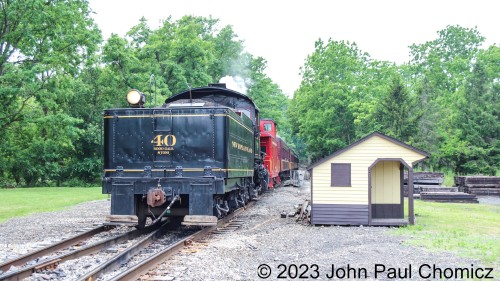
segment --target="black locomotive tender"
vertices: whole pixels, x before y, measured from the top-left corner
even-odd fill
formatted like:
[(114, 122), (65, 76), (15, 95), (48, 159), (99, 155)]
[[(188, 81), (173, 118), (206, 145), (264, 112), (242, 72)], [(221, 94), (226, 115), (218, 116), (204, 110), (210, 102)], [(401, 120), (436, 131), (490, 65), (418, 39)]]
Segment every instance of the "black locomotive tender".
[(224, 84), (211, 84), (207, 87), (194, 88), (168, 98), (163, 106), (154, 108), (144, 108), (145, 96), (134, 89), (127, 94), (127, 99), (132, 108), (104, 110), (104, 162), (103, 193), (111, 194), (111, 210), (110, 223), (126, 223), (135, 224), (140, 228), (145, 226), (147, 217), (151, 217), (154, 222), (164, 217), (183, 219), (184, 225), (214, 225), (217, 219), (243, 206), (250, 200), (258, 195), (267, 185), (267, 172), (262, 164), (259, 139), (259, 110), (251, 99), (247, 96), (226, 88)]

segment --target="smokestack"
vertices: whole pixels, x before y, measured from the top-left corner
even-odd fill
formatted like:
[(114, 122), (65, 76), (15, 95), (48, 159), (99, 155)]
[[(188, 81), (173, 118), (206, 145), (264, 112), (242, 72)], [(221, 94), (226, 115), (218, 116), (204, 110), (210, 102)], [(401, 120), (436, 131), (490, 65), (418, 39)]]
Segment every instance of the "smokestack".
[(207, 85), (210, 87), (214, 87), (223, 88), (227, 88), (226, 85), (226, 83), (211, 83)]

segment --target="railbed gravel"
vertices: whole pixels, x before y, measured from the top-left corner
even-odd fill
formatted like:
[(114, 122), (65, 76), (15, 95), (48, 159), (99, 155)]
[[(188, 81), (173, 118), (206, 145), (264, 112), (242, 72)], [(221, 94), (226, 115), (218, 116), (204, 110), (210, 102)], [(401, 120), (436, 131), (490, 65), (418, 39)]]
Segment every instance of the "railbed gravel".
[(84, 203), (73, 206), (60, 211), (39, 213), (28, 216), (18, 217), (10, 219), (0, 224), (0, 263), (2, 262), (55, 243), (67, 238), (74, 236), (82, 232), (93, 228), (103, 223), (105, 216), (109, 214), (110, 210), (110, 202), (107, 200), (98, 200)]
[[(296, 265), (301, 273), (306, 269), (301, 264), (307, 265), (309, 269), (305, 275), (314, 280), (327, 280), (333, 264), (336, 269), (348, 267), (358, 269), (367, 268), (367, 277), (362, 275), (355, 278), (345, 276), (345, 280), (399, 280), (381, 273), (375, 279), (374, 272), (376, 264), (399, 269), (404, 273), (404, 269), (411, 265), (411, 279), (419, 279), (418, 268), (424, 264), (435, 265), (441, 268), (455, 268), (486, 267), (477, 260), (459, 257), (452, 253), (443, 251), (439, 252), (408, 245), (403, 242), (412, 238), (390, 234), (390, 228), (358, 226), (345, 227), (333, 226), (311, 226), (299, 223), (293, 217), (279, 218), (282, 212), (293, 212), (295, 206), (310, 198), (310, 186), (307, 181), (299, 188), (290, 186), (280, 187), (261, 196), (256, 205), (238, 217), (244, 219), (242, 226), (234, 231), (210, 236), (204, 243), (194, 243), (191, 248), (172, 257), (158, 267), (156, 280), (262, 280), (258, 274), (258, 267), (263, 264), (269, 265), (271, 273), (267, 280), (276, 280), (284, 265), (290, 268)], [(26, 217), (12, 219), (0, 224), (0, 262), (35, 249), (39, 245), (56, 242), (63, 236), (72, 236), (83, 228), (89, 228), (103, 222), (105, 217), (109, 212), (109, 201), (103, 200), (80, 204), (64, 211), (37, 214)], [(319, 276), (315, 279), (316, 274), (312, 265), (318, 265)], [(43, 280), (50, 276), (40, 276), (38, 280)], [(70, 280), (63, 277), (57, 280)]]

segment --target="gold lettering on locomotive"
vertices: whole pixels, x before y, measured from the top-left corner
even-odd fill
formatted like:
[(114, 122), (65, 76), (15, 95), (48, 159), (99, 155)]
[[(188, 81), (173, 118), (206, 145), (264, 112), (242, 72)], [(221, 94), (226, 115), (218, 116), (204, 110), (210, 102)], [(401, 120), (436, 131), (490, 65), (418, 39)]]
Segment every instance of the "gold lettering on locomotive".
[(175, 135), (168, 134), (163, 137), (163, 135), (156, 135), (152, 141), (150, 142), (152, 143), (156, 143), (155, 147), (156, 146), (163, 146), (161, 145), (173, 147), (176, 143), (176, 139)]
[(232, 141), (232, 147), (242, 151), (249, 152), (247, 153), (252, 153), (253, 151), (253, 149), (249, 147), (239, 143), (235, 141)]
[(154, 145), (153, 149), (157, 155), (169, 155), (170, 151), (174, 150), (173, 146), (175, 146), (177, 140), (176, 139), (175, 135), (169, 134), (165, 135), (156, 135), (151, 141), (152, 145), (153, 143)]

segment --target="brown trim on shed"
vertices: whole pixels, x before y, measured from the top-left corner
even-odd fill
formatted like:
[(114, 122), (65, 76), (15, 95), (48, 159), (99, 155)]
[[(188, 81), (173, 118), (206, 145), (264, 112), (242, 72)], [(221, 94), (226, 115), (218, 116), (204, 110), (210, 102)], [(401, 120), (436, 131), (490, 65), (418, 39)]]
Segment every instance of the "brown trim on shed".
[(312, 225), (312, 223), (314, 212), (312, 210), (312, 206), (314, 206), (313, 197), (313, 169), (309, 169), (311, 170), (308, 170), (310, 175), (310, 186), (311, 194), (311, 198), (310, 203), (311, 201), (311, 208), (310, 221)]
[(367, 214), (369, 210), (368, 205), (346, 204), (313, 204), (311, 211), (314, 215), (311, 219), (311, 224), (319, 224), (342, 225), (368, 225), (368, 218)]
[(404, 207), (405, 206), (400, 203), (396, 203), (398, 204), (371, 204), (372, 213), (376, 217), (371, 220), (376, 219), (399, 218), (404, 218)]
[(371, 225), (372, 215), (372, 210), (371, 205), (372, 200), (371, 183), (371, 169), (373, 165), (368, 168), (368, 225)]
[(403, 187), (403, 189), (400, 193), (400, 203), (403, 204), (404, 204), (404, 170), (405, 167), (401, 162), (400, 167), (400, 186)]
[(333, 187), (351, 187), (352, 176), (351, 173), (351, 163), (331, 163), (330, 176), (331, 182), (330, 186)]
[(409, 223), (410, 225), (414, 225), (415, 220), (414, 215), (414, 199), (413, 192), (414, 194), (413, 175), (413, 169), (411, 166), (408, 171), (408, 198), (409, 218)]
[[(368, 204), (369, 208), (368, 209), (368, 220), (370, 225), (372, 221), (372, 198), (371, 194), (372, 186), (372, 182), (371, 178), (372, 168), (378, 163), (382, 161), (399, 161), (403, 166), (408, 168), (409, 173), (408, 184), (409, 188), (408, 199), (409, 202), (408, 207), (409, 224), (413, 225), (414, 223), (413, 195), (413, 171), (412, 167), (405, 162), (403, 158), (377, 158), (368, 168)], [(403, 189), (402, 191), (403, 184), (403, 169), (400, 169), (400, 182), (401, 196), (400, 203), (403, 207)], [(411, 198), (410, 195), (410, 190), (411, 192)], [(404, 212), (403, 215), (404, 218)]]

